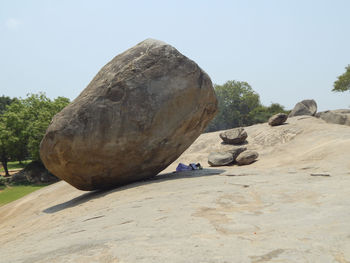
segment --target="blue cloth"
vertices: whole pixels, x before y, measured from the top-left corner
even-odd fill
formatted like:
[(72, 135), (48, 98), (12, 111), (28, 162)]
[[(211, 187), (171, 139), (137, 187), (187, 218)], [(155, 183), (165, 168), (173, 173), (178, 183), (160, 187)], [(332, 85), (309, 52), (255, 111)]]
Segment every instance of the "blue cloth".
[(176, 169), (176, 172), (186, 171), (193, 170), (191, 166), (186, 165), (182, 163), (179, 163)]
[(197, 170), (202, 169), (201, 165), (198, 163), (199, 164), (191, 163), (188, 165), (182, 164), (184, 163), (179, 163), (176, 169), (176, 172), (187, 171), (193, 170)]

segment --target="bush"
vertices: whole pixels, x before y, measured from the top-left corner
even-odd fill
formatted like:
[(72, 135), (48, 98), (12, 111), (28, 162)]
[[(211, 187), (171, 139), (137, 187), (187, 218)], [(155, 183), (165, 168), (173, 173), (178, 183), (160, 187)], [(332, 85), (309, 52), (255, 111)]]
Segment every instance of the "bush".
[(8, 183), (8, 179), (4, 177), (1, 177), (0, 175), (0, 187), (6, 186)]

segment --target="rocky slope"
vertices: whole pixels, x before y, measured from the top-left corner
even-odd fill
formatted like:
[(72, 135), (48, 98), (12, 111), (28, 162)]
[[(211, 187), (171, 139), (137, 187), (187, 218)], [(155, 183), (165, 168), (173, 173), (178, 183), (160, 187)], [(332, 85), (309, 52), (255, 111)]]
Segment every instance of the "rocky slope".
[[(260, 152), (258, 161), (248, 166), (229, 166), (209, 168), (207, 162), (209, 152), (223, 149), (231, 146), (221, 144), (218, 132), (201, 135), (191, 147), (176, 161), (154, 179), (136, 183), (109, 191), (87, 192), (80, 191), (63, 182), (56, 183), (0, 208), (0, 262), (203, 262), (350, 262), (350, 217), (349, 208), (350, 163), (349, 159), (350, 139), (350, 127), (327, 123), (312, 116), (298, 116), (288, 119), (285, 125), (270, 127), (267, 123), (246, 127), (248, 135), (246, 148)], [(199, 162), (204, 166), (203, 170), (191, 172), (173, 173), (179, 162)]]

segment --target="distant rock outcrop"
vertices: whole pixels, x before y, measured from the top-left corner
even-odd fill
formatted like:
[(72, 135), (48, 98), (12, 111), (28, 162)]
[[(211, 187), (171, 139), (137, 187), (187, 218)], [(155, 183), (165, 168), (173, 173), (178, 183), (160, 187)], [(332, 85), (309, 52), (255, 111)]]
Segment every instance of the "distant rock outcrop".
[(40, 150), (41, 157), (46, 167), (55, 175), (81, 190), (90, 190), (108, 188), (151, 177), (157, 174), (179, 157), (193, 142), (200, 135), (217, 111), (217, 101), (210, 78), (196, 63), (183, 55), (173, 47), (161, 41), (147, 39), (116, 57), (103, 67), (83, 92), (70, 104), (54, 117), (41, 143)]
[(279, 113), (274, 115), (269, 118), (268, 123), (271, 126), (275, 126), (282, 125), (287, 120), (288, 116), (288, 115), (283, 113)]
[(248, 136), (246, 131), (241, 127), (237, 128), (236, 128), (229, 130), (223, 132), (219, 135), (223, 142), (229, 144), (241, 144), (245, 141)]
[(335, 110), (319, 112), (315, 116), (329, 123), (337, 124), (346, 125), (350, 126), (350, 109), (338, 109), (340, 110)]
[(316, 100), (304, 100), (302, 101), (297, 103), (291, 112), (290, 111), (289, 117), (304, 115), (314, 116), (316, 114), (317, 110), (317, 103), (314, 101)]

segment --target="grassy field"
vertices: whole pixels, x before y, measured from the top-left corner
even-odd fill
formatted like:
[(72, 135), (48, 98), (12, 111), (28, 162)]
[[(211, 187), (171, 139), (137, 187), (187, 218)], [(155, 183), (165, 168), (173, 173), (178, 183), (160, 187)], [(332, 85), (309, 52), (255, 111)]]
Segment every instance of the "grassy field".
[[(23, 168), (32, 161), (30, 160), (26, 160), (21, 163), (21, 165), (18, 161), (12, 162), (8, 162), (8, 170), (17, 169)], [(4, 170), (2, 166), (1, 165), (0, 172), (4, 172)]]
[(34, 185), (36, 186), (30, 185), (14, 185), (16, 186), (0, 187), (0, 206), (4, 205), (8, 203), (18, 199), (24, 196), (41, 188), (47, 186), (45, 185)]

